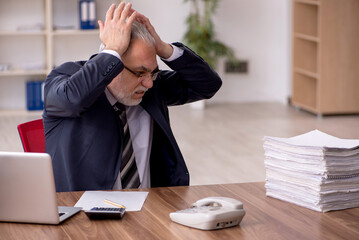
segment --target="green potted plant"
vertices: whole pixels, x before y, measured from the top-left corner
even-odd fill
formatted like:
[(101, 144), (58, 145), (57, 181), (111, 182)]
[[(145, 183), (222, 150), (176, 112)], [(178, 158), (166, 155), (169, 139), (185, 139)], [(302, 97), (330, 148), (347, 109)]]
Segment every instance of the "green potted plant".
[(216, 39), (212, 18), (218, 5), (219, 0), (184, 0), (184, 4), (190, 2), (192, 11), (189, 15), (186, 20), (187, 30), (184, 35), (183, 42), (194, 51), (204, 59), (212, 68), (216, 69), (218, 57), (224, 57), (231, 62), (235, 61), (234, 60), (234, 54), (232, 49)]

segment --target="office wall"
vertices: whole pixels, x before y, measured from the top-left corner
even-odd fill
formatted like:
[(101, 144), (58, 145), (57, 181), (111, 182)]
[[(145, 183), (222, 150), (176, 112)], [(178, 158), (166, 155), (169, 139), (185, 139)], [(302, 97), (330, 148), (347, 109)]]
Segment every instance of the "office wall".
[[(291, 1), (287, 0), (221, 0), (214, 19), (218, 39), (224, 42), (235, 50), (236, 55), (239, 59), (249, 61), (249, 72), (246, 74), (226, 74), (224, 71), (224, 61), (220, 62), (217, 69), (223, 79), (223, 86), (216, 96), (210, 101), (215, 102), (238, 102), (261, 101), (273, 101), (286, 102), (287, 98), (290, 94), (291, 78), (290, 70), (291, 64)], [(164, 40), (169, 41), (177, 41), (181, 39), (185, 31), (185, 19), (191, 9), (189, 4), (184, 5), (182, 0), (154, 0), (150, 1), (132, 0), (134, 8), (148, 16)]]
[[(240, 60), (249, 60), (249, 72), (245, 74), (224, 74), (224, 64), (221, 60), (217, 69), (223, 80), (223, 86), (218, 93), (210, 102), (238, 102), (261, 101), (274, 101), (285, 102), (290, 93), (290, 58), (291, 8), (291, 1), (287, 0), (221, 0), (214, 21), (217, 37), (235, 50), (236, 55)], [(164, 41), (170, 42), (182, 40), (185, 30), (185, 20), (190, 10), (190, 4), (184, 4), (182, 0), (153, 0), (149, 1), (137, 0), (132, 0), (134, 8), (148, 16)], [(18, 109), (25, 108), (25, 79), (15, 80), (16, 76), (8, 79), (2, 77), (0, 85), (0, 109), (16, 108)]]

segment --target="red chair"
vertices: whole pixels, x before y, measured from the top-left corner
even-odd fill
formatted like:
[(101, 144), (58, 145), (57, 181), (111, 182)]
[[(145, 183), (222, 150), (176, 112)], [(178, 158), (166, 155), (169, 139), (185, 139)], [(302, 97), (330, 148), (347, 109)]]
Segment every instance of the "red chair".
[(43, 123), (42, 119), (37, 119), (39, 120), (35, 120), (24, 123), (18, 125), (18, 130), (22, 143), (25, 152), (31, 152), (44, 153), (45, 151), (45, 137)]

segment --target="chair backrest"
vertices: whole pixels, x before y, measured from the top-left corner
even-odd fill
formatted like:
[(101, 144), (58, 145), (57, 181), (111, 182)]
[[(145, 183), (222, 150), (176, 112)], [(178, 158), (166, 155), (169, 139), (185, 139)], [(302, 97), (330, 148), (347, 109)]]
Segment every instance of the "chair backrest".
[(18, 125), (18, 130), (23, 147), (25, 152), (31, 152), (44, 153), (45, 151), (45, 137), (43, 123), (42, 119), (38, 119), (36, 120), (35, 120), (24, 123)]

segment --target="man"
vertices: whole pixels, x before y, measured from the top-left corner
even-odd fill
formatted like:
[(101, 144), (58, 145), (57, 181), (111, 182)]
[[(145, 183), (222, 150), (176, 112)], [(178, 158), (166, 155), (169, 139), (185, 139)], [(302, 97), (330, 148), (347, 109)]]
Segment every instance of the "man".
[[(43, 119), (45, 129), (46, 151), (52, 156), (56, 187), (57, 191), (94, 190), (116, 189), (138, 187), (134, 185), (124, 186), (121, 162), (124, 163), (125, 153), (129, 148), (127, 148), (124, 126), (129, 126), (134, 154), (135, 166), (141, 188), (149, 187), (189, 185), (189, 175), (183, 158), (170, 127), (168, 110), (167, 106), (183, 104), (212, 97), (221, 86), (221, 78), (198, 56), (181, 43), (168, 44), (162, 41), (148, 19), (132, 9), (130, 3), (126, 4), (122, 2), (118, 7), (112, 5), (107, 12), (105, 22), (99, 21), (100, 35), (104, 48), (100, 53), (91, 57), (88, 61), (68, 62), (54, 69), (46, 79)], [(157, 54), (174, 71), (159, 71), (156, 59)], [(125, 113), (127, 121), (122, 123), (122, 117), (118, 117), (116, 112), (121, 109)]]

